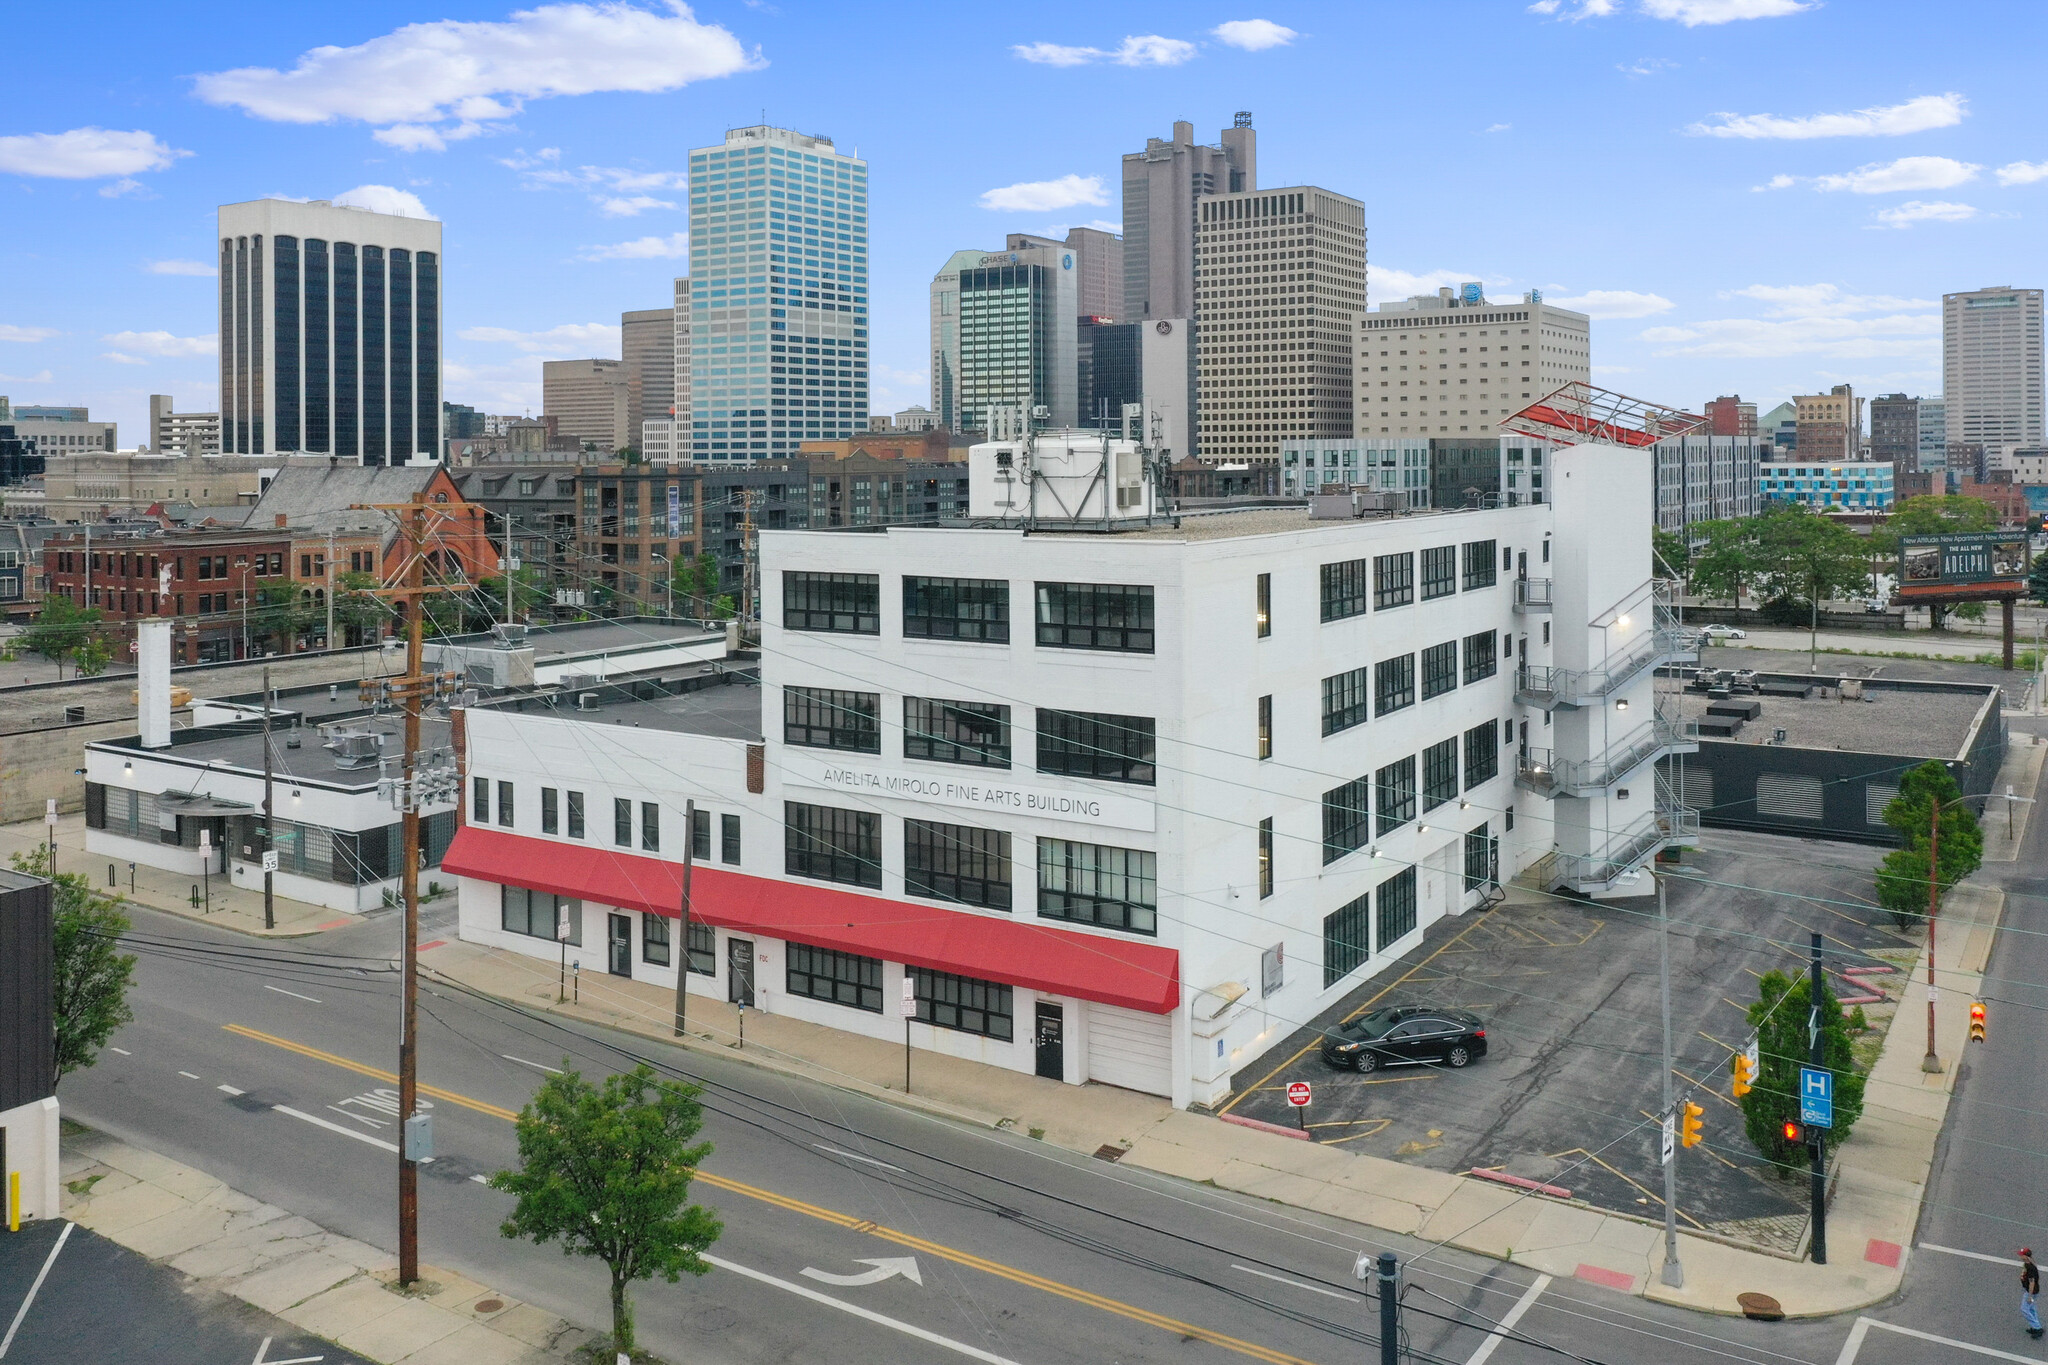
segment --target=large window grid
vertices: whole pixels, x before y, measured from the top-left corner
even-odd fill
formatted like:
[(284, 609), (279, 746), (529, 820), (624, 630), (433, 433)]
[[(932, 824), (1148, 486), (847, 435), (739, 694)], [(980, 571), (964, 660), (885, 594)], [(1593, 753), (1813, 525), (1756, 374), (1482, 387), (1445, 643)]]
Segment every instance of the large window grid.
[(903, 581), (903, 634), (908, 638), (935, 638), (1007, 643), (1010, 637), (1009, 584), (1007, 580), (994, 580), (906, 576)]
[(1069, 920), (1150, 935), (1157, 933), (1157, 879), (1155, 852), (1118, 848), (1042, 837), (1038, 839), (1038, 913), (1043, 917)]
[(915, 995), (917, 1020), (936, 1026), (1009, 1042), (1014, 1038), (1013, 993), (1012, 986), (912, 966), (909, 970)]
[(688, 968), (691, 973), (708, 976), (716, 976), (716, 934), (713, 925), (693, 922), (689, 927), (687, 948)]
[(1375, 611), (1412, 603), (1415, 599), (1415, 557), (1412, 551), (1373, 557), (1373, 603)]
[(1464, 886), (1467, 891), (1489, 887), (1497, 881), (1498, 873), (1495, 846), (1488, 824), (1483, 823), (1464, 835)]
[(1321, 679), (1322, 733), (1327, 736), (1364, 723), (1369, 718), (1371, 700), (1369, 667), (1359, 668)]
[(1040, 646), (1145, 653), (1154, 653), (1155, 637), (1154, 595), (1150, 585), (1119, 585), (1041, 582), (1036, 585), (1036, 641)]
[(1425, 700), (1454, 691), (1458, 685), (1458, 643), (1454, 640), (1425, 648), (1421, 653), (1422, 675), (1422, 695)]
[(664, 967), (671, 966), (671, 922), (667, 917), (649, 912), (642, 912), (642, 960), (649, 965)]
[(501, 926), (507, 932), (556, 941), (559, 921), (566, 916), (569, 932), (566, 942), (580, 947), (582, 941), (580, 901), (513, 885), (504, 885), (501, 889)]
[(1403, 654), (1390, 659), (1379, 661), (1374, 667), (1375, 714), (1382, 717), (1415, 704), (1415, 660), (1413, 654)]
[(1466, 542), (1462, 547), (1463, 557), (1463, 588), (1468, 591), (1494, 585), (1496, 581), (1496, 542), (1492, 540)]
[(1008, 911), (1012, 904), (1011, 839), (1009, 832), (908, 818), (905, 822), (905, 889), (908, 894)]
[(787, 947), (787, 988), (790, 994), (829, 1002), (877, 1013), (882, 1011), (882, 963), (879, 959), (791, 942)]
[(1385, 834), (1416, 817), (1416, 759), (1410, 756), (1378, 769), (1375, 778), (1376, 831)]
[(1424, 750), (1422, 766), (1423, 772), (1422, 809), (1427, 811), (1457, 798), (1459, 791), (1459, 740), (1456, 736), (1429, 746)]
[(1320, 602), (1321, 620), (1325, 623), (1363, 614), (1367, 609), (1369, 594), (1368, 563), (1363, 559), (1320, 565)]
[(1457, 592), (1457, 545), (1436, 546), (1421, 550), (1421, 598), (1425, 601), (1452, 595)]
[(1469, 685), (1495, 675), (1497, 671), (1497, 634), (1490, 630), (1466, 636), (1463, 642), (1463, 681)]
[(1489, 721), (1466, 731), (1464, 738), (1464, 788), (1468, 790), (1496, 776), (1498, 771), (1499, 736), (1493, 724)]
[(1415, 869), (1410, 867), (1381, 883), (1374, 891), (1376, 915), (1376, 949), (1383, 954), (1389, 951), (1393, 944), (1417, 927), (1417, 878)]
[(1040, 709), (1037, 714), (1037, 767), (1040, 772), (1146, 785), (1156, 782), (1156, 724), (1154, 718)]
[(1370, 896), (1369, 892), (1349, 902), (1323, 919), (1323, 984), (1327, 989), (1356, 969), (1368, 959), (1370, 952)]
[(790, 745), (871, 753), (880, 753), (879, 694), (823, 688), (784, 686), (785, 742)]
[(1371, 778), (1362, 777), (1323, 792), (1322, 800), (1322, 862), (1328, 864), (1366, 845), (1370, 836)]
[(905, 757), (1004, 769), (1011, 767), (1010, 706), (1004, 705), (905, 696), (904, 701), (904, 743)]
[(783, 574), (784, 602), (784, 628), (794, 630), (870, 634), (879, 634), (879, 576), (872, 574), (806, 572), (785, 570)]
[(879, 818), (876, 814), (787, 801), (785, 816), (785, 870), (788, 875), (873, 888), (881, 887)]

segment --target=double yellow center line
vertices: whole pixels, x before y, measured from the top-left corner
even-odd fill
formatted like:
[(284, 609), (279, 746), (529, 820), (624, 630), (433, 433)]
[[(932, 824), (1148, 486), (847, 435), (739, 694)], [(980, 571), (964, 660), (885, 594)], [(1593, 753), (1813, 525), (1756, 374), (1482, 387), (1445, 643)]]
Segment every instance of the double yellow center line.
[[(1199, 1340), (1272, 1365), (1312, 1365), (1301, 1358), (1128, 1304), (910, 1234), (735, 1180), (700, 1170), (695, 1178), (711, 1186), (847, 1229), (867, 1234), (916, 1251), (1143, 1324), (1185, 1339)], [(371, 1078), (396, 1084), (396, 1073), (233, 1023), (222, 1026), (231, 1033)], [(516, 1120), (518, 1112), (437, 1087), (420, 1084), (420, 1094), (510, 1122)]]

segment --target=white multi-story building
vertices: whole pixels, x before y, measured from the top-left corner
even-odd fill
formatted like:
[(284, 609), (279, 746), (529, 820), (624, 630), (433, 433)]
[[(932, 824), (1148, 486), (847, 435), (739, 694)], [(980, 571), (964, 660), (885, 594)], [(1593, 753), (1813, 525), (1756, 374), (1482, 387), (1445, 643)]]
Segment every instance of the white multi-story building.
[[(851, 438), (866, 427), (869, 377), (867, 164), (837, 151), (830, 139), (764, 125), (729, 129), (722, 145), (690, 152), (689, 398), (692, 458), (699, 462), (748, 461), (794, 456), (801, 441)], [(679, 325), (686, 310), (678, 299)]]
[(2001, 286), (1943, 295), (1943, 374), (1947, 441), (1986, 447), (2040, 446), (2044, 443), (2043, 290)]
[(1650, 449), (1656, 472), (1656, 519), (1659, 529), (1678, 534), (1701, 522), (1750, 518), (1760, 510), (1763, 439), (1753, 435), (1690, 434), (1660, 439)]
[(370, 465), (401, 465), (416, 457), (438, 459), (442, 448), (442, 223), (329, 203), (262, 199), (218, 209), (221, 449), (233, 454), (329, 453)]
[(1540, 291), (1528, 291), (1518, 303), (1490, 303), (1477, 281), (1383, 304), (1359, 319), (1355, 429), (1358, 436), (1493, 435), (1504, 418), (1572, 381), (1591, 382), (1589, 315), (1544, 303)]
[[(984, 443), (970, 457), (980, 515), (1035, 497), (1038, 527), (763, 532), (764, 612), (760, 685), (535, 710), (466, 709), (458, 726), (472, 807), (443, 866), (460, 877), (460, 934), (487, 944), (673, 987), (686, 954), (693, 991), (886, 1041), (906, 1038), (896, 1002), (912, 996), (911, 1045), (1075, 1083), (1097, 1081), (1199, 1103), (1225, 1094), (1232, 1070), (1413, 950), (1433, 923), (1476, 907), (1500, 878), (1522, 873), (1592, 894), (1632, 893), (1636, 869), (1688, 824), (1658, 796), (1654, 761), (1685, 746), (1655, 708), (1654, 669), (1677, 649), (1647, 572), (1651, 474), (1640, 453), (1592, 445), (1558, 452), (1549, 504), (1324, 522), (1296, 508), (1160, 518), (1130, 443), (1108, 442), (1108, 485), (1085, 478), (1093, 432)], [(684, 840), (694, 856), (689, 934), (678, 933)]]
[(221, 452), (221, 421), (219, 412), (176, 412), (171, 395), (150, 395), (150, 448), (154, 453), (190, 456), (218, 456)]

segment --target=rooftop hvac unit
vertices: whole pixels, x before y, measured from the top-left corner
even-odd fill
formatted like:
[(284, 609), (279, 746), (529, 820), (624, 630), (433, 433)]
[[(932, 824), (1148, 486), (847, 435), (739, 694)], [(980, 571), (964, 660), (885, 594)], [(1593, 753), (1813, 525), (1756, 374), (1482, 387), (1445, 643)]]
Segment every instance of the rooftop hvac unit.
[(600, 694), (594, 691), (585, 691), (578, 695), (578, 709), (584, 711), (595, 711), (599, 709), (600, 703)]
[(381, 746), (381, 736), (375, 732), (363, 731), (343, 731), (333, 735), (323, 746), (334, 754), (337, 769), (356, 769), (376, 765)]
[(510, 644), (522, 642), (527, 638), (528, 626), (520, 623), (494, 623), (491, 627), (492, 636), (501, 643)]
[(564, 690), (573, 691), (594, 686), (598, 683), (599, 679), (596, 675), (580, 672), (565, 672), (560, 678), (560, 685)]

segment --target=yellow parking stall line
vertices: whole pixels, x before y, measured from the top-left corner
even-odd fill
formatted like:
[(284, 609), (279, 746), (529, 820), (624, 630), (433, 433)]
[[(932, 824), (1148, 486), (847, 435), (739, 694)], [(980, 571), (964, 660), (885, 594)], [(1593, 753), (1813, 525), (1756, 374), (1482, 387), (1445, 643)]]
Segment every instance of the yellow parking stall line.
[[(1576, 1154), (1584, 1156), (1588, 1160), (1600, 1166), (1661, 1206), (1664, 1201), (1650, 1189), (1597, 1156), (1582, 1149), (1574, 1149), (1571, 1153), (1558, 1155)], [(1705, 1231), (1704, 1225), (1681, 1209), (1675, 1209), (1676, 1216)]]

